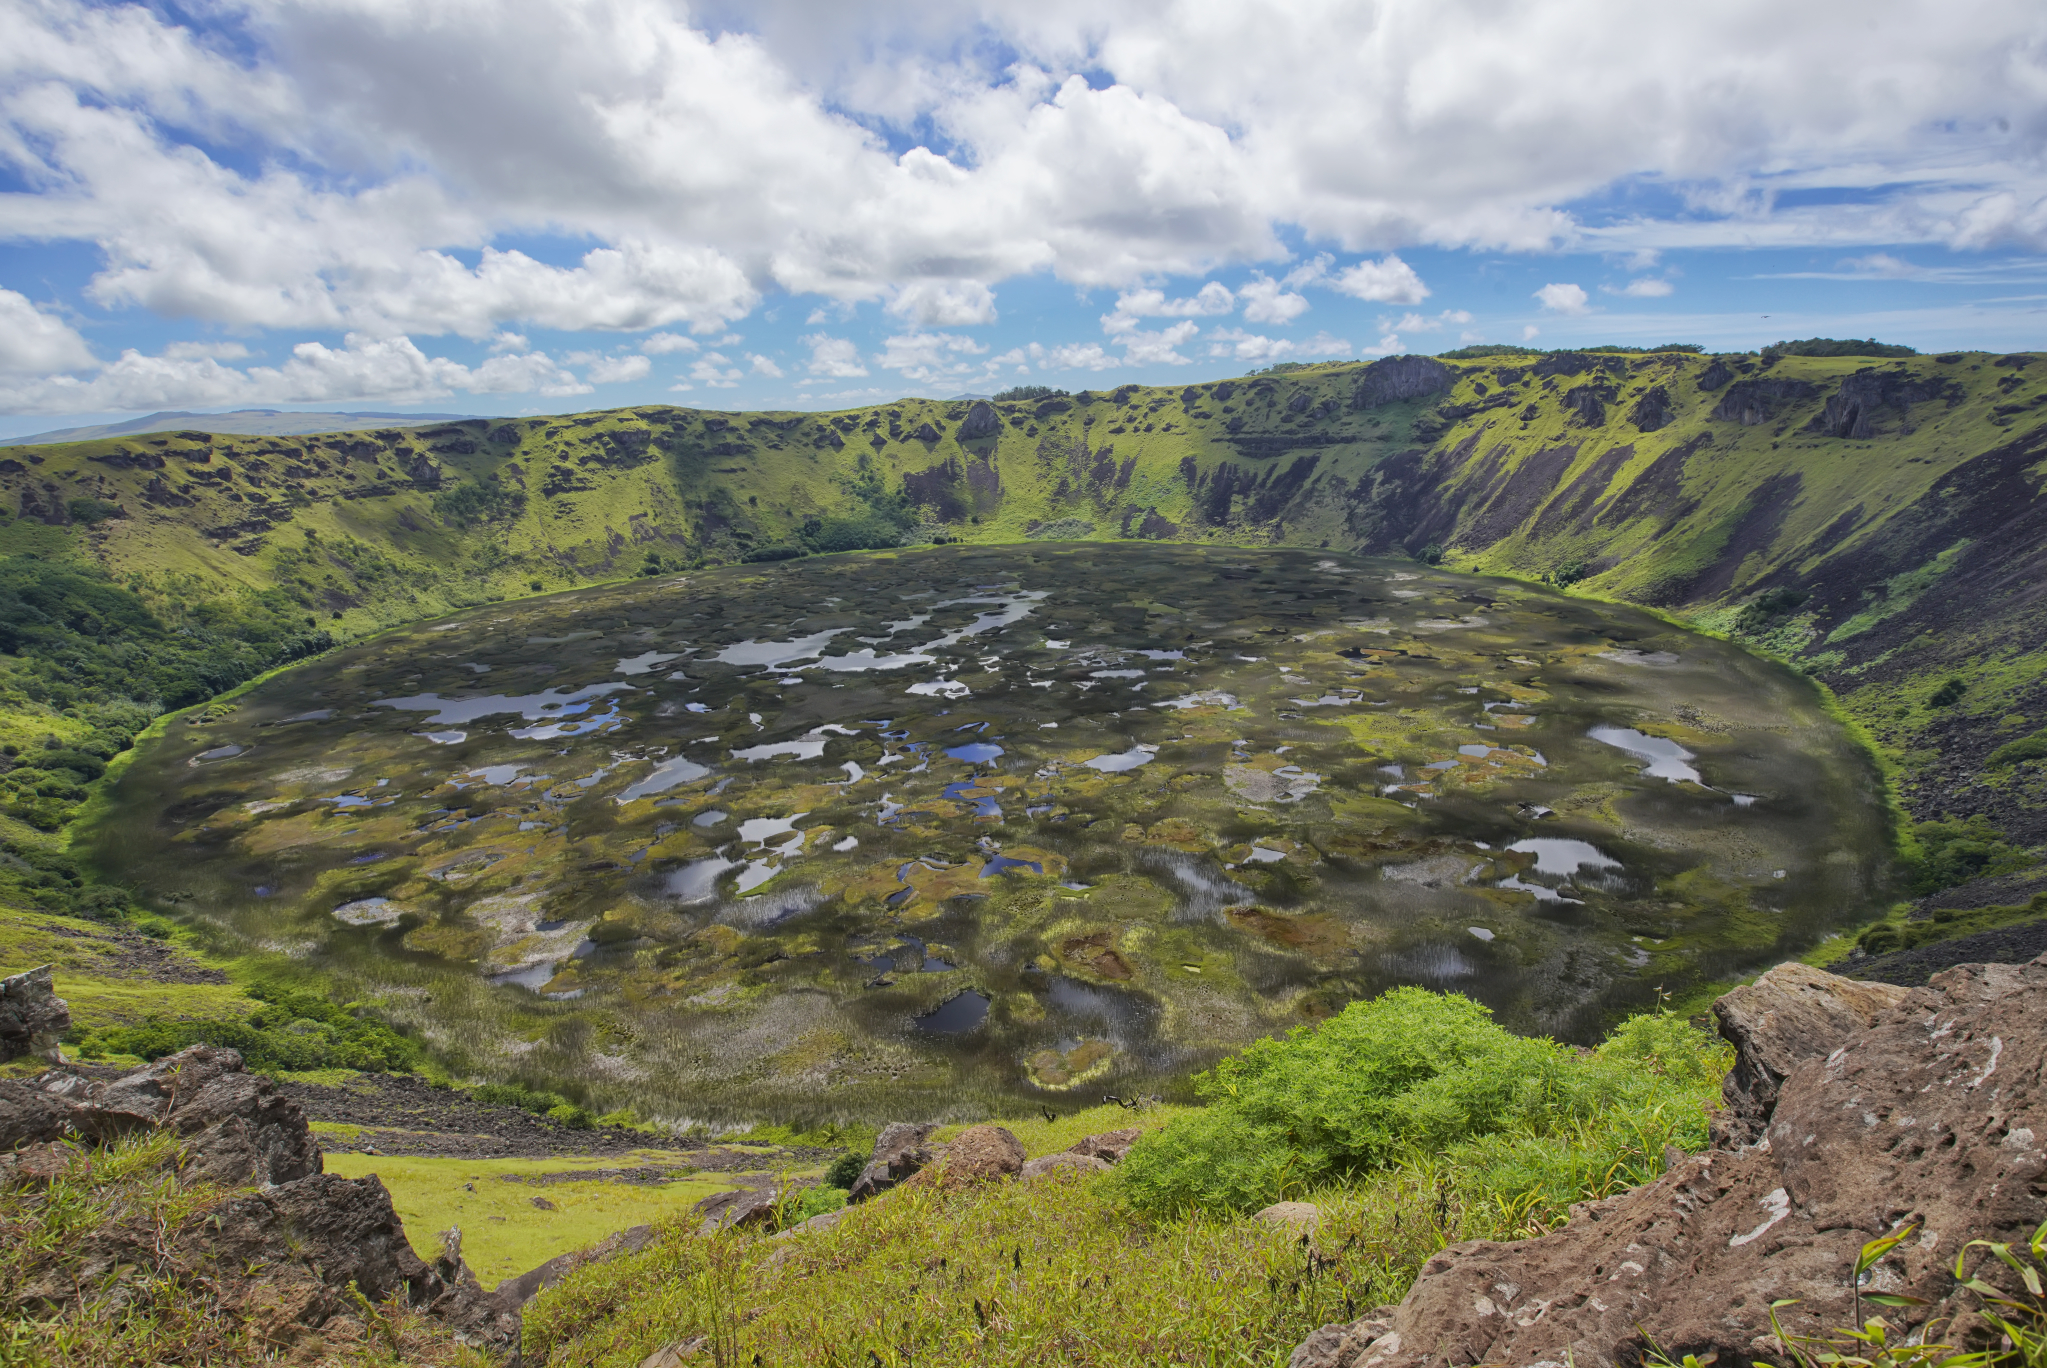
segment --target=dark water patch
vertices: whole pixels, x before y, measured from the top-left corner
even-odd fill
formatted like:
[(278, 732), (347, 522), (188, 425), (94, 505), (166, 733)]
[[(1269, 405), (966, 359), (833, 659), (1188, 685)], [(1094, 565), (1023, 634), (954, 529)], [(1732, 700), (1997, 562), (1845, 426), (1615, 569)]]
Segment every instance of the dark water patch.
[(987, 1019), (991, 999), (979, 991), (968, 989), (947, 1000), (931, 1011), (914, 1018), (914, 1026), (921, 1032), (934, 1035), (959, 1035), (978, 1029)]

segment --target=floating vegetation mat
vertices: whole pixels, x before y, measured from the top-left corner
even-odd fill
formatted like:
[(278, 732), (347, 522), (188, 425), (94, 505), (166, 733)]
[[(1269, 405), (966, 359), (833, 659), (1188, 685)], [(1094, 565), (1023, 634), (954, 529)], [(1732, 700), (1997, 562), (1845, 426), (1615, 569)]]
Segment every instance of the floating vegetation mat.
[(1723, 643), (1682, 633), (1646, 614), (1513, 583), (1311, 552), (1187, 546), (1036, 544), (837, 557), (653, 579), (470, 612), (390, 634), (289, 671), (142, 746), (92, 835), (101, 863), (162, 907), (225, 929), (243, 945), (314, 961), (421, 1030), (461, 1066), (669, 1115), (924, 1114), (1152, 1091), (1232, 1048), (1404, 982), (1470, 993), (1518, 1029), (1586, 1041), (1611, 1014), (1768, 961), (1859, 915), (1881, 891), (1885, 835), (1874, 776), (1806, 682)]

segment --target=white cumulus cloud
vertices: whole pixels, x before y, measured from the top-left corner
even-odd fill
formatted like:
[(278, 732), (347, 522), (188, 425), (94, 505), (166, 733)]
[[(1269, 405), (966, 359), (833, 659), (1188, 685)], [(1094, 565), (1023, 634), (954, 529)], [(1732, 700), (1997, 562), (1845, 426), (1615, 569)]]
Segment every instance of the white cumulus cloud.
[(1341, 292), (1362, 300), (1399, 305), (1417, 305), (1431, 293), (1417, 273), (1396, 255), (1389, 255), (1377, 261), (1364, 260), (1336, 274), (1330, 280), (1331, 286)]
[(97, 364), (86, 341), (65, 321), (39, 310), (25, 295), (0, 287), (0, 373), (25, 374), (46, 374), (86, 369)]
[(1588, 311), (1588, 294), (1582, 287), (1574, 283), (1549, 283), (1539, 288), (1533, 295), (1545, 310), (1564, 315), (1582, 315)]

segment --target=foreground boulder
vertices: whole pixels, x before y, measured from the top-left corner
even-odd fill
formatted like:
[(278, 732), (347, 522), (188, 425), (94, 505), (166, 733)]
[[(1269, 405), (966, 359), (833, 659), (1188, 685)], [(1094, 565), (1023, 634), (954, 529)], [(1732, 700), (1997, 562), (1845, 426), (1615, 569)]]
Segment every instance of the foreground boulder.
[(83, 1229), (72, 1244), (37, 1261), (27, 1281), (0, 1298), (5, 1310), (48, 1318), (97, 1296), (123, 1268), (148, 1267), (189, 1279), (217, 1300), (223, 1313), (247, 1320), (269, 1345), (290, 1351), (334, 1319), (359, 1314), (351, 1286), (374, 1303), (397, 1299), (437, 1320), (471, 1346), (502, 1354), (517, 1352), (519, 1317), (490, 1301), (461, 1259), (459, 1233), (449, 1232), (441, 1258), (431, 1265), (413, 1252), (387, 1190), (373, 1175), (355, 1181), (321, 1173), (321, 1154), (297, 1103), (278, 1094), (268, 1080), (246, 1073), (238, 1052), (198, 1045), (106, 1084), (60, 1069), (30, 1081), (0, 1080), (0, 1186), (42, 1185), (70, 1171), (91, 1180), (89, 1149), (143, 1131), (171, 1131), (181, 1139), (175, 1166), (179, 1179), (247, 1189), (177, 1231), (117, 1222)]
[[(1908, 1224), (1917, 1230), (1871, 1269), (1865, 1289), (1917, 1297), (1924, 1305), (1883, 1310), (1895, 1328), (1938, 1322), (1942, 1340), (1961, 1345), (1983, 1336), (1975, 1295), (1957, 1289), (1950, 1270), (1970, 1240), (2023, 1241), (2047, 1214), (2047, 955), (2024, 966), (1964, 965), (1887, 1001), (1863, 995), (1870, 988), (1796, 965), (1773, 971), (1720, 1015), (1751, 1071), (1729, 1082), (1730, 1111), (1752, 1106), (1752, 1114), (1723, 1118), (1717, 1133), (1757, 1135), (1753, 1143), (1681, 1158), (1656, 1182), (1577, 1209), (1563, 1231), (1520, 1243), (1464, 1242), (1432, 1257), (1407, 1297), (1387, 1315), (1321, 1329), (1294, 1352), (1290, 1368), (1421, 1368), (1425, 1365), (1640, 1362), (1654, 1344), (1673, 1359), (1788, 1362), (1786, 1347), (1772, 1334), (1771, 1302), (1796, 1300), (1777, 1314), (1791, 1337), (1825, 1336), (1855, 1322), (1850, 1277), (1861, 1246)], [(1999, 1283), (2005, 1270), (1989, 1260), (1980, 1276)]]
[(868, 1163), (849, 1190), (849, 1201), (857, 1203), (866, 1200), (903, 1182), (930, 1164), (935, 1156), (928, 1139), (938, 1128), (935, 1123), (890, 1123), (879, 1135)]
[(998, 1125), (984, 1124), (967, 1128), (949, 1143), (937, 1170), (938, 1179), (943, 1186), (960, 1187), (1017, 1176), (1025, 1166), (1028, 1151), (1012, 1132)]
[(71, 1026), (67, 1003), (55, 994), (51, 966), (45, 965), (0, 980), (0, 1064), (29, 1056), (55, 1064), (61, 1062), (60, 1037)]

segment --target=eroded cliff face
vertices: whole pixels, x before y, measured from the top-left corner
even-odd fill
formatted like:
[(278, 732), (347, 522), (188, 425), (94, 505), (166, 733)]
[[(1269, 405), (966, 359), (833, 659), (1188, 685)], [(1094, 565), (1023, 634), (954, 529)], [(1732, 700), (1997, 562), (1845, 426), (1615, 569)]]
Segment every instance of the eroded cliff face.
[[(1742, 1060), (1725, 1084), (1729, 1107), (1714, 1129), (1724, 1147), (1677, 1158), (1659, 1181), (1577, 1210), (1564, 1230), (1522, 1243), (1464, 1242), (1437, 1255), (1401, 1304), (1348, 1325), (1323, 1327), (1294, 1353), (1290, 1368), (1418, 1368), (1479, 1363), (1631, 1363), (1653, 1352), (1735, 1362), (1790, 1362), (1770, 1317), (1773, 1301), (1787, 1336), (1826, 1337), (1856, 1323), (1855, 1264), (1862, 1246), (1905, 1227), (1912, 1233), (1869, 1271), (1863, 1290), (1915, 1296), (1922, 1305), (1882, 1311), (1895, 1327), (1933, 1327), (1945, 1342), (1974, 1345), (1991, 1337), (1979, 1297), (1950, 1276), (1957, 1256), (1973, 1240), (2022, 1243), (2047, 1216), (2047, 955), (2025, 965), (1966, 965), (1938, 974), (1927, 988), (1908, 990), (1847, 980), (1788, 964), (1721, 1001), (1717, 1015)], [(2001, 1285), (2010, 1271), (1978, 1250), (1979, 1275)]]

